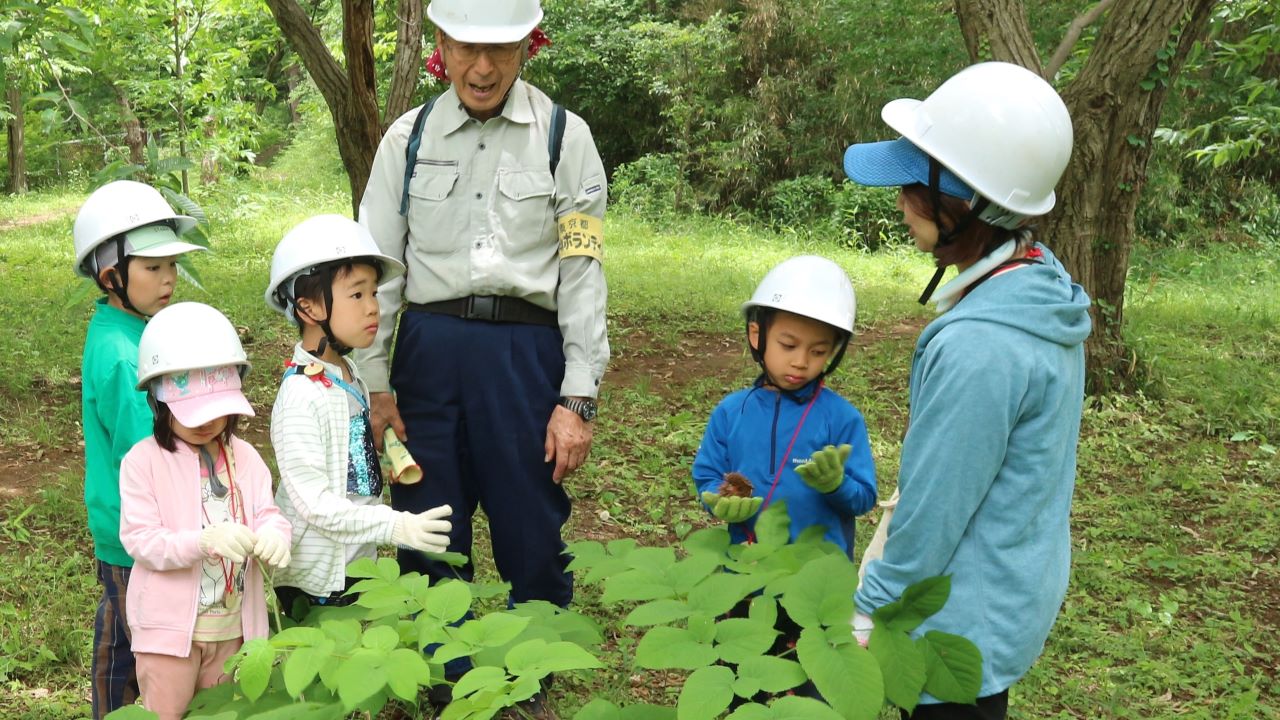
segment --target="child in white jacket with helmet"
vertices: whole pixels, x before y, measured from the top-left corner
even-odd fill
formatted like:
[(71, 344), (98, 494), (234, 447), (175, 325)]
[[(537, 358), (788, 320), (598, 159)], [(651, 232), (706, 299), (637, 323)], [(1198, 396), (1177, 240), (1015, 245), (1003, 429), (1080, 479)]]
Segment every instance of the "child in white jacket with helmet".
[(291, 528), (272, 500), (270, 472), (256, 450), (233, 434), (240, 417), (254, 414), (241, 390), (241, 377), (249, 367), (235, 328), (220, 312), (204, 304), (187, 302), (174, 305), (157, 313), (143, 332), (139, 345), (138, 388), (145, 389), (155, 412), (153, 435), (137, 443), (124, 458), (121, 469), (121, 542), (135, 562), (127, 593), (127, 616), (144, 706), (166, 720), (181, 718), (196, 691), (227, 680), (222, 664), (248, 640), (268, 635), (265, 588), (258, 560), (276, 568), (288, 565)]
[(381, 253), (366, 229), (354, 221), (335, 214), (308, 218), (287, 233), (274, 251), (266, 303), (296, 322), (302, 335), (286, 368), (272, 413), (271, 434), (281, 479), (276, 501), (294, 526), (293, 564), (274, 578), (281, 607), (297, 619), (314, 605), (343, 605), (354, 599), (344, 593), (351, 584), (344, 571), (349, 563), (362, 557), (375, 558), (378, 545), (395, 544), (429, 552), (444, 552), (448, 542), (450, 506), (445, 505), (416, 514), (396, 511), (383, 503), (383, 482), (371, 424), (368, 390), (347, 355), (352, 349), (370, 346), (379, 328), (378, 286), (404, 273), (404, 263)]

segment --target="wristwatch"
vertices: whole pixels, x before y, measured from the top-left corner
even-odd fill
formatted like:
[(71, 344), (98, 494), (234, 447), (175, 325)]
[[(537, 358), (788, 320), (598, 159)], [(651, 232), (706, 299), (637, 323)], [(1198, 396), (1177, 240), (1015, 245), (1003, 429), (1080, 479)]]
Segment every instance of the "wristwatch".
[(558, 404), (568, 409), (581, 417), (584, 422), (592, 422), (596, 417), (598, 408), (596, 402), (590, 398), (581, 398), (559, 397)]

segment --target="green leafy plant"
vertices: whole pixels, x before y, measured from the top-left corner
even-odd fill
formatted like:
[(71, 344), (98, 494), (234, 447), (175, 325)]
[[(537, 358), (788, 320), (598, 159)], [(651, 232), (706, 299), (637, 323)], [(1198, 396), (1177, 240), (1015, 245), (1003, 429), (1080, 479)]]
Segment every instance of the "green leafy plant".
[[(189, 718), (195, 719), (341, 718), (357, 712), (372, 717), (392, 702), (415, 709), (423, 689), (443, 683), (443, 662), (468, 656), (474, 666), (452, 686), (453, 701), (443, 710), (442, 720), (485, 719), (538, 693), (542, 681), (552, 673), (602, 667), (591, 651), (602, 640), (597, 625), (585, 616), (542, 602), (520, 604), (511, 610), (472, 617), (474, 600), (505, 592), (506, 585), (475, 585), (451, 579), (434, 584), (416, 572), (402, 575), (395, 560), (385, 558), (352, 562), (347, 574), (363, 579), (350, 589), (359, 596), (353, 606), (313, 609), (301, 624), (288, 627), (266, 639), (251, 640), (227, 663), (235, 681), (200, 692), (191, 703)], [(154, 714), (135, 706), (110, 714), (112, 720), (154, 718)]]
[[(647, 628), (635, 648), (634, 663), (642, 669), (689, 671), (674, 708), (677, 720), (711, 719), (725, 714), (737, 720), (789, 717), (875, 719), (886, 701), (910, 711), (923, 691), (949, 702), (973, 702), (981, 685), (981, 657), (976, 647), (963, 637), (933, 630), (913, 639), (910, 633), (944, 606), (950, 591), (949, 577), (932, 578), (910, 586), (899, 600), (877, 610), (868, 650), (855, 643), (851, 631), (857, 574), (852, 562), (835, 546), (822, 540), (821, 530), (807, 531), (794, 543), (789, 542), (789, 522), (784, 503), (775, 503), (761, 513), (755, 527), (757, 543), (734, 546), (724, 526), (695, 531), (684, 540), (680, 556), (673, 547), (641, 547), (631, 540), (577, 542), (569, 548), (574, 556), (572, 566), (584, 583), (603, 585), (602, 604), (637, 603), (622, 621), (625, 626)], [(651, 705), (623, 709), (601, 699), (584, 706), (575, 720), (671, 717)], [(801, 629), (794, 646), (774, 655), (780, 612)], [(822, 699), (789, 694), (810, 681)], [(747, 600), (747, 616), (728, 614)]]

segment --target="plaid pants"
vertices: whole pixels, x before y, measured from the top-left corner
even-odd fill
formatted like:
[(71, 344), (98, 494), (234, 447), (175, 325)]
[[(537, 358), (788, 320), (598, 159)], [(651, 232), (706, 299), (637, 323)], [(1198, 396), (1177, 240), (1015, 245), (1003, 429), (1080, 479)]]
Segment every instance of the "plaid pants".
[(130, 645), (130, 636), (125, 614), (126, 594), (131, 568), (112, 565), (98, 560), (97, 565), (97, 576), (104, 590), (95, 616), (92, 664), (92, 713), (94, 720), (100, 720), (112, 711), (135, 702), (139, 693), (134, 657)]

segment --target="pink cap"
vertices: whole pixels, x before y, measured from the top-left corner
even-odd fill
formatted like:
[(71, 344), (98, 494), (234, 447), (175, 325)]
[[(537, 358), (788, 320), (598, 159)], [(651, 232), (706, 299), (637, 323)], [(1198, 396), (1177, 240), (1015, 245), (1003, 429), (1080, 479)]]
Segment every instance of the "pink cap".
[(242, 385), (238, 367), (234, 365), (197, 369), (162, 375), (154, 387), (155, 398), (168, 406), (178, 422), (187, 427), (197, 427), (223, 416), (234, 415), (251, 416), (255, 414), (241, 390)]

